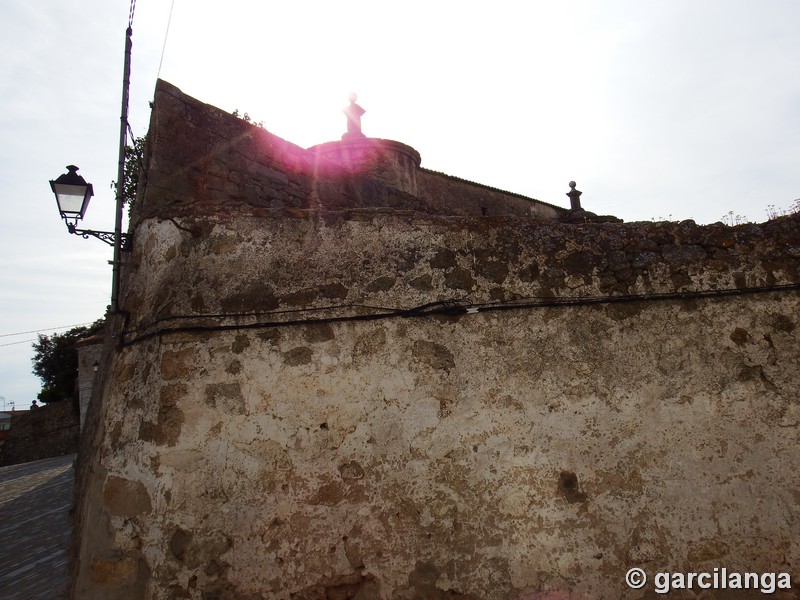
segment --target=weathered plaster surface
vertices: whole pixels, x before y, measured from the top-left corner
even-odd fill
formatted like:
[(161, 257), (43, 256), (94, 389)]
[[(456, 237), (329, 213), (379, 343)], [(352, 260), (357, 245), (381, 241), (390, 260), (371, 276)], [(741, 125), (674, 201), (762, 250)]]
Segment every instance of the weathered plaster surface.
[(96, 377), (96, 371), (99, 367), (99, 361), (102, 351), (102, 344), (103, 340), (102, 336), (95, 336), (78, 344), (78, 359), (79, 365), (78, 369), (79, 375), (78, 381), (79, 391), (80, 429), (83, 429), (86, 418), (86, 414), (94, 385)]
[[(121, 305), (130, 315), (116, 324), (118, 346), (108, 345), (100, 403), (94, 401), (83, 461), (74, 596), (78, 598), (309, 599), (331, 598), (535, 600), (661, 597), (625, 587), (624, 575), (634, 565), (649, 571), (735, 570), (800, 572), (797, 513), (800, 503), (798, 290), (779, 287), (800, 283), (800, 218), (734, 228), (673, 223), (565, 225), (519, 217), (456, 217), (385, 208), (333, 210), (259, 206), (247, 202), (169, 201), (164, 187), (148, 187), (136, 218), (135, 247), (126, 267)], [(672, 598), (756, 598), (708, 590), (701, 596), (673, 592)]]

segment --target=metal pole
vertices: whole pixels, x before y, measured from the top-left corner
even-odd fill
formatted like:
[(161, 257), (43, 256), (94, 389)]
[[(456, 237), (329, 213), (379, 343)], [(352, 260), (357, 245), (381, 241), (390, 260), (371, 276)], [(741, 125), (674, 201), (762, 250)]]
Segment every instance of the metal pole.
[(111, 313), (119, 313), (119, 297), (121, 258), (122, 234), (122, 225), (124, 201), (125, 153), (127, 142), (128, 112), (132, 39), (132, 29), (129, 24), (126, 34), (121, 113), (120, 122), (120, 133), (118, 171), (116, 189), (116, 215), (114, 235), (114, 249), (112, 275)]

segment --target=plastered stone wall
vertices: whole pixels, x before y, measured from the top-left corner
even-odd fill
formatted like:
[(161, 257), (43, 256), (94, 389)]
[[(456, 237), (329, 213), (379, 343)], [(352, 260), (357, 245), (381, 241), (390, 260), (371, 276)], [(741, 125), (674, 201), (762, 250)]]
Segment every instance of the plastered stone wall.
[[(623, 576), (632, 565), (676, 571), (723, 566), (745, 570), (797, 570), (798, 390), (797, 290), (707, 298), (666, 299), (570, 306), (512, 308), (511, 297), (559, 298), (681, 289), (723, 289), (797, 281), (796, 259), (773, 256), (778, 248), (798, 248), (796, 220), (748, 228), (684, 228), (674, 225), (630, 225), (498, 227), (493, 234), (474, 222), (387, 214), (351, 219), (308, 215), (304, 218), (203, 218), (205, 235), (198, 239), (167, 221), (143, 223), (137, 234), (136, 268), (127, 281), (125, 306), (135, 307), (106, 392), (96, 491), (91, 527), (111, 533), (100, 545), (84, 544), (81, 597), (136, 597), (145, 588), (152, 598), (335, 598), (358, 592), (365, 598), (521, 598), (545, 591), (570, 593), (570, 598), (643, 597), (626, 591)], [(648, 283), (634, 261), (646, 251), (600, 248), (601, 240), (636, 240), (633, 231), (674, 237), (688, 230), (707, 234), (707, 249), (730, 246), (725, 259), (704, 248), (706, 260), (738, 265), (719, 270), (684, 260), (702, 244), (664, 244), (647, 267)], [(477, 314), (399, 314), (370, 320), (366, 317), (454, 298), (485, 304)], [(512, 230), (539, 243), (503, 248), (494, 235), (512, 242)]]
[[(800, 218), (736, 227), (668, 223), (568, 225), (521, 216), (443, 216), (400, 207), (300, 208), (201, 197), (170, 202), (161, 165), (171, 146), (152, 143), (147, 188), (134, 217), (134, 249), (126, 262), (121, 303), (127, 315), (112, 317), (81, 453), (71, 597), (99, 599), (392, 599), (559, 600), (660, 597), (651, 587), (629, 590), (623, 577), (632, 566), (656, 571), (730, 570), (800, 574), (797, 513), (800, 503), (798, 285), (800, 281)], [(762, 598), (761, 592), (695, 591), (670, 593), (673, 598)], [(775, 598), (797, 598), (796, 590), (783, 591)]]

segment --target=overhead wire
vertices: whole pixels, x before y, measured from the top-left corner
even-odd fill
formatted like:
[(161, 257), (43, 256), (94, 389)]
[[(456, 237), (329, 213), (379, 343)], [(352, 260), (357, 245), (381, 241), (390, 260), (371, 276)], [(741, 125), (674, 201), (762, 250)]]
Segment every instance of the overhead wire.
[(4, 347), (22, 344), (27, 343), (33, 343), (37, 341), (39, 341), (35, 339), (27, 339), (29, 340), (25, 340), (8, 343), (0, 344), (0, 347)]
[[(0, 338), (5, 337), (11, 337), (33, 333), (50, 332), (52, 331), (55, 336), (55, 332), (64, 329), (71, 329), (77, 327), (83, 327), (91, 325), (93, 323), (81, 323), (73, 325), (54, 327), (36, 330), (32, 330), (21, 332), (2, 334), (0, 334)], [(29, 343), (34, 343), (39, 341), (39, 339), (27, 339), (25, 340), (21, 340), (0, 344), (0, 347), (5, 347)]]
[(160, 77), (161, 70), (165, 53), (165, 50), (169, 33), (170, 27), (175, 1), (176, 0), (172, 0), (169, 14), (168, 21), (165, 33), (159, 65), (157, 73), (157, 78)]
[[(167, 25), (164, 36), (157, 74), (157, 78), (160, 77), (162, 67), (174, 8), (175, 0), (172, 0), (169, 13)], [(125, 123), (132, 142), (131, 148), (135, 149), (134, 145), (137, 138), (131, 126), (130, 122), (126, 119)], [(146, 172), (143, 166), (142, 156), (134, 153), (134, 158), (139, 166), (139, 173), (146, 178)], [(129, 15), (129, 28), (131, 28), (135, 9), (135, 0), (132, 0)]]
[(34, 333), (38, 333), (46, 331), (54, 331), (76, 327), (91, 325), (91, 323), (81, 323), (77, 324), (65, 326), (51, 327), (36, 330), (32, 330), (20, 332), (12, 333), (0, 334), (0, 337), (10, 337)]

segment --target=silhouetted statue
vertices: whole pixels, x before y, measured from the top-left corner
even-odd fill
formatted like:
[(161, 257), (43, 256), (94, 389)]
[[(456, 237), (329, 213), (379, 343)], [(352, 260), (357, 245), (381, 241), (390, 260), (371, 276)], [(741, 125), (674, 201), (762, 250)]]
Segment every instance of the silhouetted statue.
[(357, 95), (354, 93), (349, 96), (350, 105), (343, 110), (347, 118), (347, 132), (342, 137), (343, 139), (357, 137), (365, 137), (361, 130), (361, 117), (366, 111), (356, 103)]

